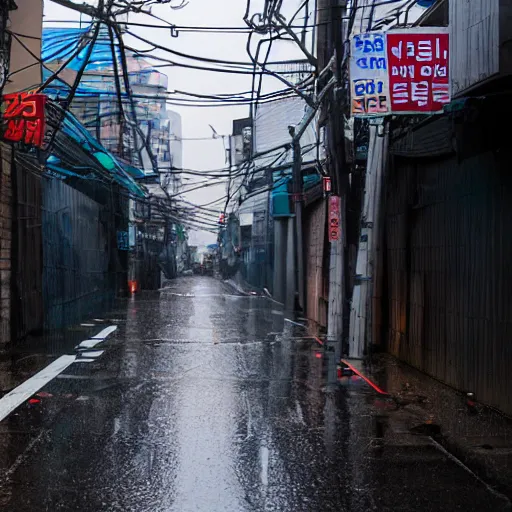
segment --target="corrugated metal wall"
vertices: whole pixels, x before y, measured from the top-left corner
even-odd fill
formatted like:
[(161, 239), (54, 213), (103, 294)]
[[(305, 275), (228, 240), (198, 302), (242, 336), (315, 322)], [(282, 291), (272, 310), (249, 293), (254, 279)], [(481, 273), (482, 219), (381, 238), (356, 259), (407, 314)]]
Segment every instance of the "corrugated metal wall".
[(11, 317), (12, 313), (11, 286), (12, 271), (11, 267), (12, 249), (12, 218), (13, 214), (12, 181), (11, 176), (13, 172), (12, 167), (12, 150), (10, 146), (0, 142), (0, 252), (0, 344), (11, 341)]
[(475, 392), (477, 399), (512, 414), (512, 395), (507, 384), (512, 373), (512, 240), (510, 233), (512, 222), (512, 174), (510, 170), (512, 151), (501, 147), (500, 151), (482, 153), (459, 162), (455, 155), (431, 159), (407, 159), (396, 157), (390, 168), (387, 204), (387, 272), (389, 317), (388, 346), (391, 353), (452, 386), (461, 390)]
[(43, 181), (43, 212), (42, 217), (43, 239), (43, 293), (45, 308), (45, 329), (60, 328), (76, 323), (89, 316), (97, 315), (114, 299), (116, 292), (116, 270), (108, 263), (112, 261), (112, 251), (118, 251), (113, 242), (115, 238), (115, 230), (112, 223), (101, 209), (101, 205), (89, 197), (59, 180), (52, 179)]
[(326, 200), (321, 200), (307, 208), (305, 212), (305, 238), (304, 242), (306, 253), (306, 289), (307, 299), (306, 314), (308, 318), (313, 321), (319, 326), (326, 327), (327, 323), (327, 298), (324, 294), (325, 285), (324, 282), (325, 273), (323, 268), (324, 262), (324, 255), (326, 224)]
[(449, 17), (451, 30), (450, 43), (450, 75), (452, 87), (452, 94), (456, 95), (486, 79), (500, 71), (500, 4), (506, 5), (504, 0), (486, 0), (458, 1), (450, 0), (449, 5)]
[[(156, 290), (160, 288), (162, 284), (161, 279), (161, 269), (159, 265), (160, 257), (165, 248), (164, 239), (164, 227), (157, 224), (147, 223), (137, 225), (135, 250), (132, 255), (135, 269), (135, 276), (137, 276), (139, 290)], [(176, 254), (174, 249), (173, 255)]]
[(17, 160), (13, 174), (13, 190), (15, 203), (13, 225), (14, 229), (13, 244), (13, 270), (15, 274), (15, 294), (13, 294), (12, 304), (14, 328), (13, 333), (16, 339), (23, 338), (31, 333), (42, 330), (43, 324), (42, 273), (43, 266), (41, 206), (42, 202), (41, 183), (41, 174), (32, 171)]

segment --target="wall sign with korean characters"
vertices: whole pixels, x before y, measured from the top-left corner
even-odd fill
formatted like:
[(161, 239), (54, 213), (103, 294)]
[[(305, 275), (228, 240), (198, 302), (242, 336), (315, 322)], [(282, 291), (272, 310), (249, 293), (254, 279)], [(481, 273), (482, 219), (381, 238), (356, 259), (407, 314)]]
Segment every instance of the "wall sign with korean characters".
[(416, 27), (412, 29), (398, 29), (385, 32), (370, 32), (353, 36), (351, 43), (350, 79), (351, 83), (351, 111), (353, 116), (379, 116), (393, 114), (433, 113), (442, 112), (443, 106), (450, 102), (449, 61), (449, 36), (448, 29), (443, 27)]

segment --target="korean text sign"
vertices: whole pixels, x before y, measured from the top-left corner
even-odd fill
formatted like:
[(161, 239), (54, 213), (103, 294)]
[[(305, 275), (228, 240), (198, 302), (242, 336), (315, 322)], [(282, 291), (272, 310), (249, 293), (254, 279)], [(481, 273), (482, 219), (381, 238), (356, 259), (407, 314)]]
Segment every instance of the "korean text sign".
[(2, 138), (7, 141), (14, 142), (20, 142), (30, 145), (41, 147), (43, 144), (45, 129), (45, 112), (46, 96), (42, 94), (34, 94), (23, 92), (4, 95), (2, 99)]
[(385, 34), (380, 32), (370, 32), (356, 35), (352, 38), (350, 67), (351, 81), (351, 109), (353, 114), (384, 115), (389, 112), (389, 96), (386, 42)]
[(329, 241), (332, 242), (340, 240), (340, 196), (331, 195), (329, 198), (329, 204), (328, 202), (329, 209), (328, 213), (329, 221), (328, 230), (329, 228)]
[(395, 114), (440, 112), (445, 104), (450, 102), (449, 64), (449, 35), (446, 28), (438, 27), (417, 27), (419, 28), (393, 30), (386, 33), (374, 32), (353, 36), (351, 51), (351, 110), (353, 115), (360, 116)]
[(448, 32), (429, 29), (429, 32), (392, 31), (387, 34), (387, 47), (391, 109), (393, 113), (408, 112), (437, 112), (442, 111), (444, 105), (450, 102), (449, 65), (449, 37)]

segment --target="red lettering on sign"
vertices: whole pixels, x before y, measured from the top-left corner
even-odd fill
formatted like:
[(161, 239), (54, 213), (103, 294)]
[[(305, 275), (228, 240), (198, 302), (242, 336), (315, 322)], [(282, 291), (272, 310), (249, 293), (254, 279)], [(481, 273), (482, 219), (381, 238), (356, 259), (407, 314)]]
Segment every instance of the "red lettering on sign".
[(2, 136), (4, 140), (14, 142), (22, 142), (26, 144), (41, 147), (43, 142), (45, 127), (45, 112), (46, 96), (42, 94), (18, 93), (3, 95)]
[(387, 35), (387, 47), (389, 82), (391, 108), (392, 112), (434, 112), (441, 111), (444, 105), (450, 102), (449, 79), (448, 75), (449, 63), (449, 33), (394, 33), (390, 31)]
[(329, 198), (329, 211), (328, 213), (329, 223), (328, 227), (329, 231), (329, 241), (332, 242), (340, 240), (340, 197), (332, 195)]

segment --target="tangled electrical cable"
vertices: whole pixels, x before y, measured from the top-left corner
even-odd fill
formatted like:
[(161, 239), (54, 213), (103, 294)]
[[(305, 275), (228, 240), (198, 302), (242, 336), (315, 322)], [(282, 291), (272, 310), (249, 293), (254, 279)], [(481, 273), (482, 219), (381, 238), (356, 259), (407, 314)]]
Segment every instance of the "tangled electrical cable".
[[(103, 2), (96, 8), (68, 0), (52, 0), (55, 2), (92, 17), (93, 21), (88, 28), (80, 33), (75, 42), (71, 41), (57, 51), (67, 53), (57, 70), (53, 70), (43, 85), (43, 89), (54, 87), (63, 69), (79, 54), (88, 51), (102, 35), (96, 32), (100, 24), (107, 28), (106, 42), (112, 54), (113, 69), (107, 72), (95, 71), (92, 80), (86, 71), (88, 58), (71, 86), (60, 88), (68, 98), (66, 109), (70, 106), (72, 100), (85, 102), (96, 99), (91, 92), (98, 80), (112, 78), (115, 86), (109, 91), (101, 91), (101, 101), (118, 104), (106, 114), (83, 113), (81, 119), (86, 127), (99, 133), (99, 124), (109, 120), (118, 127), (112, 143), (117, 145), (119, 154), (133, 163), (141, 164), (146, 156), (155, 175), (202, 177), (202, 181), (191, 184), (172, 195), (163, 187), (167, 205), (158, 201), (154, 204), (168, 215), (183, 220), (183, 212), (190, 223), (207, 221), (220, 213), (225, 213), (233, 199), (243, 200), (241, 191), (246, 189), (253, 176), (275, 169), (290, 147), (273, 148), (275, 158), (259, 161), (260, 155), (255, 155), (235, 167), (207, 171), (159, 165), (152, 149), (153, 136), (150, 119), (141, 115), (139, 106), (145, 102), (157, 102), (184, 107), (204, 107), (251, 106), (253, 116), (258, 105), (279, 101), (299, 95), (311, 107), (317, 73), (312, 49), (306, 47), (307, 38), (324, 23), (310, 22), (311, 2), (303, 0), (286, 21), (282, 13), (283, 0), (266, 0), (261, 14), (250, 16), (251, 0), (247, 1), (245, 27), (224, 27), (178, 26), (151, 13), (149, 8), (156, 0), (107, 0), (107, 6)], [(156, 95), (137, 88), (131, 78), (128, 62), (131, 58), (151, 60), (153, 69), (171, 67), (226, 74), (249, 75), (252, 80), (252, 90), (235, 93), (201, 94), (190, 91), (158, 91)], [(177, 37), (180, 32), (199, 32), (248, 34), (247, 46), (249, 61), (218, 59), (189, 54), (150, 40), (135, 32), (137, 27), (153, 27), (159, 30), (169, 30), (171, 37)], [(280, 40), (294, 42), (304, 55), (304, 60), (312, 65), (311, 75), (302, 81), (286, 79), (291, 75), (304, 72), (271, 69), (284, 61), (272, 61), (270, 57), (273, 45)], [(368, 27), (372, 26), (376, 7), (389, 4), (404, 5), (410, 0), (382, 0), (360, 6), (353, 0), (349, 5), (347, 41), (353, 29), (357, 10), (362, 8), (361, 19), (365, 13), (364, 7), (370, 8)], [(226, 187), (226, 194), (206, 204), (195, 204), (184, 199), (183, 195), (193, 191), (221, 185)], [(116, 16), (132, 12), (151, 17), (155, 24), (129, 21), (117, 22)], [(271, 92), (262, 93), (264, 77), (270, 77), (285, 85)], [(126, 35), (148, 48), (135, 48), (124, 41)], [(126, 154), (124, 139), (127, 131), (133, 147)], [(183, 8), (186, 3), (168, 3), (172, 8)], [(255, 53), (251, 49), (252, 41), (259, 37)], [(343, 59), (342, 66), (346, 72), (347, 59)], [(214, 222), (209, 228), (219, 228)]]

